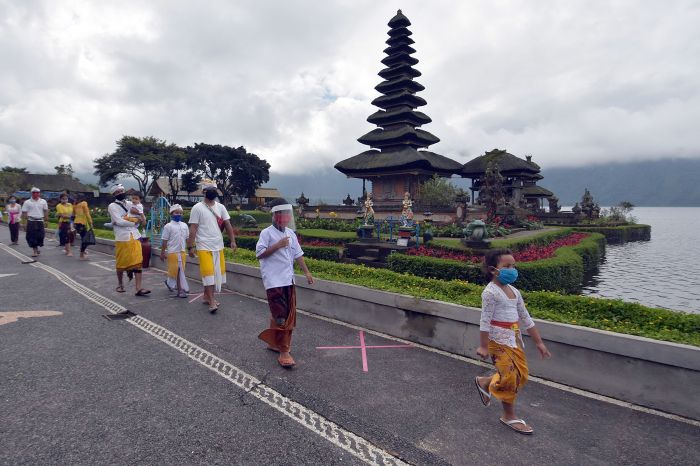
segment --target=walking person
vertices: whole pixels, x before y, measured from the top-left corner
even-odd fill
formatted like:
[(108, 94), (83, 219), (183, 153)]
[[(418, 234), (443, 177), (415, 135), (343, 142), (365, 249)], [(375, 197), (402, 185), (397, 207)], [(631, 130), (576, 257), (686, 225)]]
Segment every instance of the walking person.
[(475, 381), (482, 403), (488, 407), (493, 396), (502, 403), (503, 415), (499, 418), (502, 423), (520, 434), (533, 434), (533, 428), (515, 415), (515, 400), (520, 390), (527, 383), (529, 371), (522, 341), (521, 324), (535, 343), (541, 357), (547, 359), (551, 356), (526, 308), (521, 294), (512, 284), (518, 276), (514, 257), (509, 249), (492, 250), (487, 253), (482, 264), (484, 273), (490, 280), (482, 293), (482, 313), (480, 321), (480, 342), (477, 353), (483, 360), (490, 356), (496, 368), (496, 373), (488, 377), (476, 377)]
[(188, 298), (189, 286), (185, 274), (185, 270), (187, 258), (187, 240), (189, 236), (189, 230), (187, 224), (182, 221), (183, 208), (178, 204), (174, 204), (170, 208), (171, 221), (164, 226), (161, 237), (162, 242), (161, 247), (160, 259), (167, 262), (168, 269), (165, 284), (169, 291), (177, 291), (177, 297), (182, 298)]
[(78, 194), (75, 200), (75, 203), (73, 207), (74, 217), (74, 225), (76, 232), (81, 236), (80, 260), (87, 260), (87, 248), (89, 244), (86, 240), (87, 232), (93, 229), (93, 222), (87, 201), (86, 200), (84, 195)]
[(118, 284), (116, 291), (121, 293), (125, 292), (123, 277), (124, 272), (131, 273), (135, 276), (136, 296), (146, 296), (152, 291), (142, 288), (142, 267), (143, 259), (139, 232), (137, 228), (139, 214), (130, 201), (126, 200), (125, 189), (120, 184), (113, 187), (111, 191), (114, 201), (108, 207), (115, 238), (116, 269)]
[(260, 262), (260, 268), (271, 314), (269, 328), (260, 333), (259, 338), (267, 343), (268, 349), (280, 353), (277, 363), (286, 368), (294, 367), (295, 362), (290, 353), (292, 333), (296, 323), (296, 297), (294, 281), (294, 261), (298, 263), (304, 273), (309, 284), (313, 284), (314, 280), (305, 263), (302, 250), (294, 230), (293, 206), (283, 199), (277, 199), (271, 202), (272, 225), (261, 231), (256, 247), (256, 255)]
[(13, 195), (8, 200), (5, 211), (10, 232), (11, 242), (12, 245), (16, 245), (18, 244), (21, 213), (21, 207), (17, 200)]
[(37, 257), (40, 253), (40, 247), (44, 247), (45, 229), (48, 224), (48, 205), (45, 199), (41, 198), (41, 190), (34, 186), (31, 190), (31, 198), (26, 200), (22, 206), (22, 218), (28, 246), (33, 249), (32, 257)]
[(73, 217), (73, 205), (69, 203), (68, 194), (64, 193), (59, 196), (59, 203), (56, 207), (59, 235), (59, 245), (64, 247), (64, 253), (69, 257), (73, 256), (71, 248), (74, 241), (75, 234), (74, 234), (72, 221)]
[(189, 225), (190, 232), (188, 240), (188, 249), (190, 257), (195, 257), (195, 248), (199, 259), (201, 277), (204, 287), (203, 302), (209, 306), (210, 313), (215, 314), (220, 304), (215, 298), (214, 293), (221, 291), (222, 284), (226, 283), (226, 273), (222, 232), (225, 228), (230, 240), (230, 247), (235, 253), (236, 247), (234, 232), (230, 222), (230, 217), (225, 207), (217, 201), (217, 186), (213, 181), (205, 179), (200, 184), (205, 197), (203, 201), (196, 204), (190, 212)]

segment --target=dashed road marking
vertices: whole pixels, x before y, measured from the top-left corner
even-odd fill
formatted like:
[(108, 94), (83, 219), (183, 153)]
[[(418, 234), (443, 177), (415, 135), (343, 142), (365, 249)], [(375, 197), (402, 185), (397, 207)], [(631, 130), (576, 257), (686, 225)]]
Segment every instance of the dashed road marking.
[[(294, 401), (278, 392), (250, 374), (169, 330), (139, 315), (124, 320), (180, 352), (245, 391), (249, 394), (300, 424), (340, 448), (368, 464), (377, 465), (405, 465), (409, 464), (362, 437), (344, 428), (309, 408)], [(57, 269), (38, 262), (31, 265), (49, 273), (73, 290), (112, 313), (124, 312), (126, 308), (76, 281)], [(21, 259), (24, 256), (0, 244), (0, 248)]]

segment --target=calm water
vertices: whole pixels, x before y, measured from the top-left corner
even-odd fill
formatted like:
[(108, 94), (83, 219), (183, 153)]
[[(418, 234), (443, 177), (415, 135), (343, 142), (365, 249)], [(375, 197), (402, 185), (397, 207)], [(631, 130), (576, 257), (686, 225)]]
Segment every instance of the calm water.
[(597, 274), (590, 279), (585, 285), (583, 293), (608, 298), (620, 298), (626, 301), (638, 302), (644, 305), (700, 313), (700, 207), (675, 208), (637, 207), (632, 214), (640, 223), (652, 225), (651, 241), (626, 243), (621, 245), (608, 245), (605, 258)]

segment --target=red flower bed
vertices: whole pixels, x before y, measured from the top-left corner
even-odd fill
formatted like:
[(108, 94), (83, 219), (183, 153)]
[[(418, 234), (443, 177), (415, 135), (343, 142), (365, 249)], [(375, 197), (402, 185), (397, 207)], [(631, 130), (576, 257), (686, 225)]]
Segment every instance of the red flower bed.
[(320, 240), (306, 240), (302, 237), (299, 238), (301, 245), (308, 246), (334, 247), (336, 247), (340, 245), (329, 242)]
[[(586, 233), (572, 233), (564, 237), (554, 241), (548, 245), (544, 246), (533, 245), (523, 250), (514, 253), (514, 257), (517, 262), (529, 262), (553, 257), (556, 250), (561, 247), (577, 245), (580, 241), (590, 235)], [(477, 263), (481, 262), (482, 257), (443, 249), (420, 246), (419, 247), (407, 250), (405, 254), (417, 256), (424, 256), (455, 260), (467, 262)]]

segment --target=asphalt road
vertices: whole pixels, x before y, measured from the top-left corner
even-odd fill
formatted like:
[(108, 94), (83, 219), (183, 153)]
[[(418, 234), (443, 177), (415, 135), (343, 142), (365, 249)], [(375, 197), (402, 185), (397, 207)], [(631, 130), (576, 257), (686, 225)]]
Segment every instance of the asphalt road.
[[(292, 348), (298, 367), (285, 371), (257, 337), (268, 321), (267, 303), (228, 291), (218, 297), (222, 304), (218, 315), (210, 315), (200, 299), (201, 284), (191, 281), (192, 293), (189, 299), (172, 298), (163, 284), (163, 273), (152, 268), (144, 277), (152, 293), (148, 298), (135, 297), (131, 285), (124, 294), (116, 293), (112, 257), (94, 252), (87, 263), (63, 256), (55, 242), (48, 241), (37, 264), (22, 264), (22, 258), (9, 252), (7, 228), (0, 229), (0, 359), (0, 464), (253, 464), (286, 465), (315, 464), (506, 464), (699, 464), (699, 426), (630, 409), (533, 382), (527, 386), (519, 399), (519, 413), (537, 430), (531, 438), (512, 432), (498, 422), (498, 407), (483, 408), (471, 380), (486, 369), (365, 331), (305, 314), (299, 315)], [(132, 322), (105, 320), (116, 304), (137, 314)], [(10, 323), (9, 312), (51, 311), (54, 315), (27, 314)], [(10, 249), (28, 256), (31, 250), (23, 243)], [(363, 364), (361, 338), (368, 347)]]

